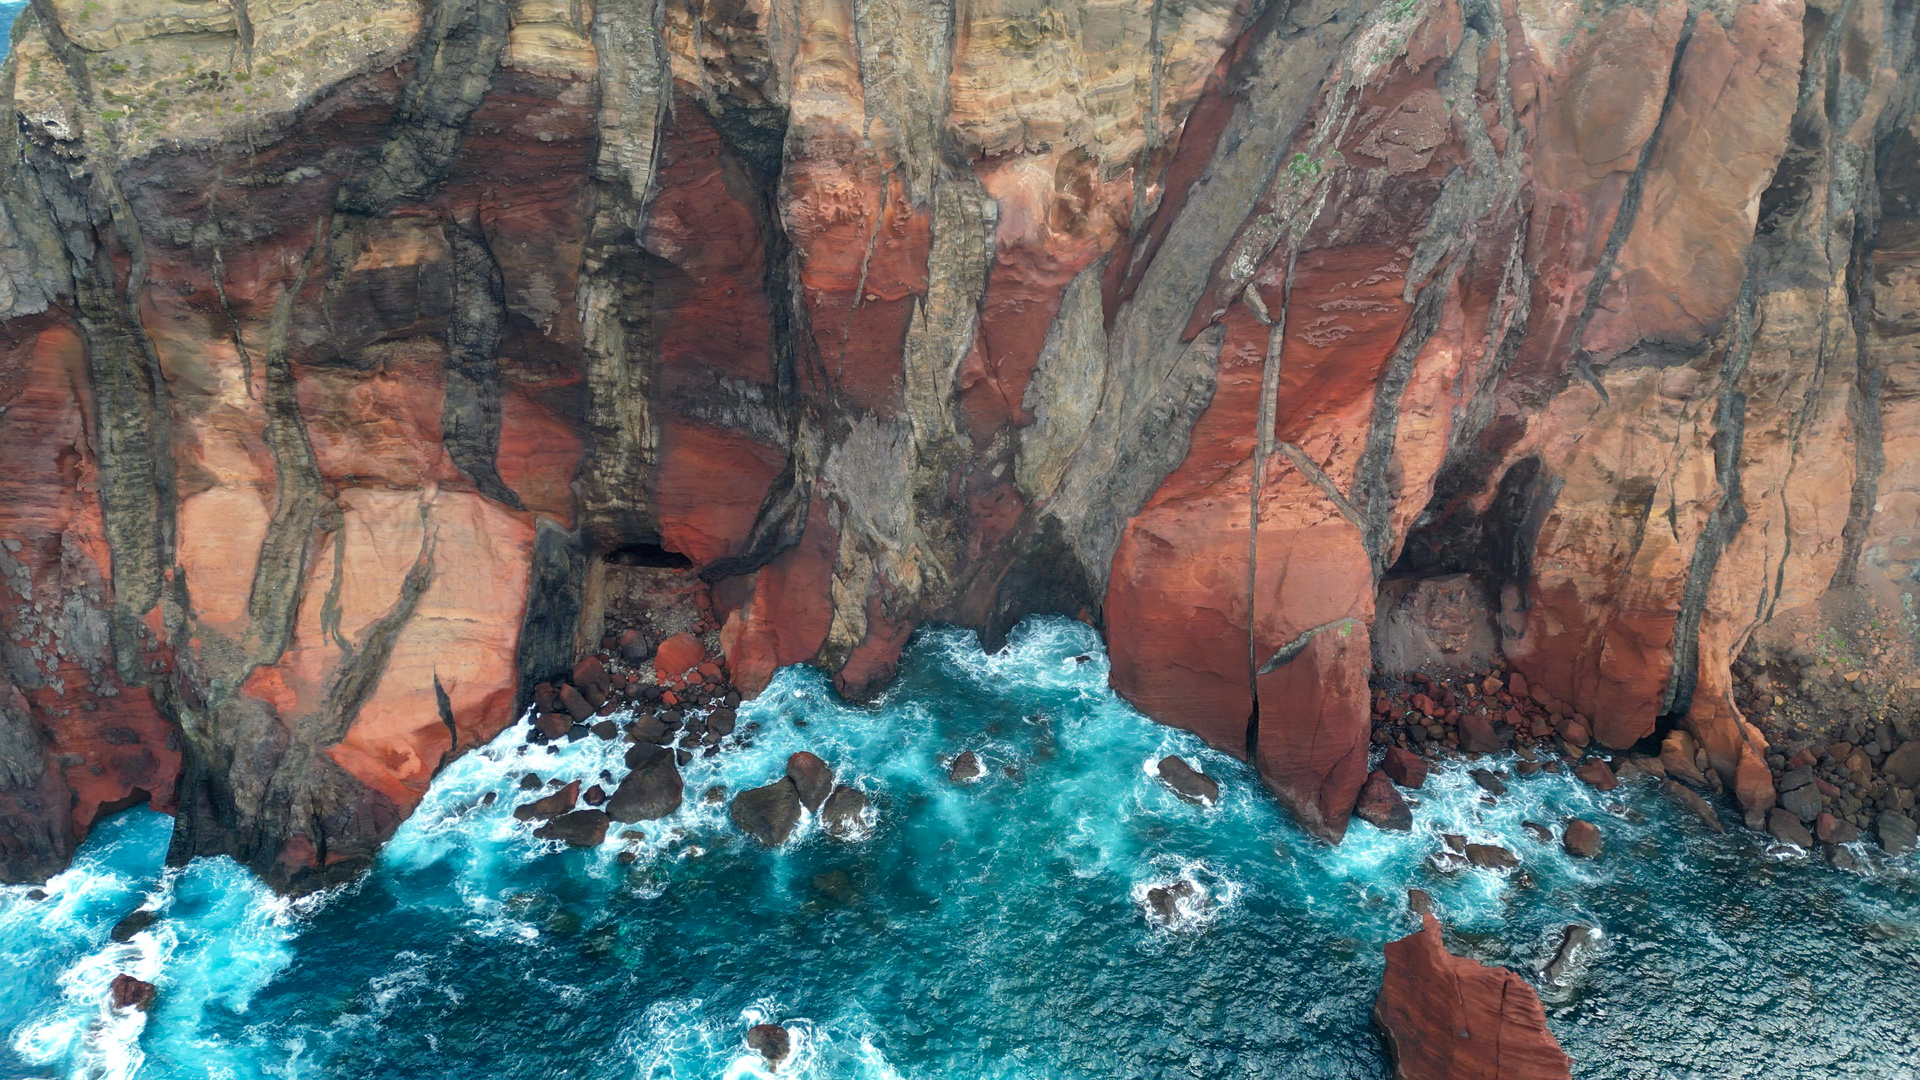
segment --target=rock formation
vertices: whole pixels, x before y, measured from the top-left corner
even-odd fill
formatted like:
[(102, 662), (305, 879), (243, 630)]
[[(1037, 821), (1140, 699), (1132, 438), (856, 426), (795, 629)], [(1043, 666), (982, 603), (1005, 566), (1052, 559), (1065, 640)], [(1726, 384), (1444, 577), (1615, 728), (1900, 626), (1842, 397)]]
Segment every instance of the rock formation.
[(1549, 1031), (1538, 996), (1521, 976), (1503, 968), (1490, 968), (1450, 953), (1442, 942), (1440, 925), (1430, 911), (1421, 913), (1422, 930), (1385, 946), (1386, 966), (1373, 1017), (1387, 1041), (1396, 1080), (1549, 1080), (1570, 1078), (1571, 1063)]
[[(0, 878), (45, 878), (102, 814), (143, 799), (178, 816), (173, 859), (231, 853), (282, 890), (314, 889), (363, 868), (445, 763), (496, 733), (588, 652), (648, 654), (667, 696), (720, 658), (748, 695), (786, 663), (822, 664), (855, 697), (883, 685), (913, 627), (932, 618), (977, 628), (991, 647), (1028, 613), (1065, 612), (1104, 629), (1116, 688), (1144, 711), (1246, 759), (1308, 829), (1337, 841), (1367, 774), (1373, 613), (1443, 611), (1482, 595), (1506, 667), (1608, 749), (1681, 728), (1757, 824), (1774, 804), (1766, 741), (1735, 700), (1729, 664), (1760, 625), (1838, 588), (1905, 582), (1920, 560), (1920, 405), (1915, 9), (1903, 0), (1688, 5), (1678, 0), (1191, 0), (1181, 3), (900, 0), (318, 0), (292, 7), (35, 0), (14, 32), (0, 227)], [(1444, 581), (1435, 601), (1401, 583)]]

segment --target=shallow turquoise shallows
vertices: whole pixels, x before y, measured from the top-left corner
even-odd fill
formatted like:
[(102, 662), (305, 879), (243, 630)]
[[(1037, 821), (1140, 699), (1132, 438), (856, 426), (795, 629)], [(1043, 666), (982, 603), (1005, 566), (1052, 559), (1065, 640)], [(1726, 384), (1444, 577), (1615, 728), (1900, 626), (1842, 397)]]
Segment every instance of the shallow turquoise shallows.
[[(510, 816), (520, 776), (621, 776), (620, 744), (587, 739), (548, 756), (517, 727), (448, 768), (363, 882), (297, 903), (274, 898), (229, 860), (163, 869), (168, 819), (138, 810), (103, 824), (43, 902), (0, 890), (0, 1076), (124, 1077), (697, 1078), (769, 1075), (742, 1036), (763, 1019), (794, 1030), (794, 1054), (775, 1075), (820, 1078), (1384, 1077), (1388, 1066), (1368, 1020), (1385, 942), (1412, 929), (1403, 891), (1412, 884), (1434, 893), (1458, 950), (1526, 972), (1547, 999), (1551, 1025), (1586, 1077), (1913, 1078), (1920, 1069), (1920, 880), (1909, 860), (1849, 873), (1767, 847), (1756, 835), (1706, 836), (1641, 780), (1605, 797), (1561, 776), (1518, 780), (1495, 806), (1457, 769), (1431, 779), (1409, 836), (1358, 824), (1337, 850), (1297, 832), (1245, 767), (1135, 713), (1112, 694), (1096, 634), (1067, 620), (1031, 620), (993, 657), (969, 633), (935, 629), (918, 635), (886, 699), (871, 708), (842, 704), (818, 672), (789, 668), (740, 718), (761, 724), (750, 747), (688, 766), (688, 805), (669, 821), (649, 823), (639, 862), (620, 865), (617, 832), (597, 851), (560, 851)], [(878, 813), (870, 837), (843, 844), (807, 820), (782, 850), (754, 848), (701, 793), (769, 783), (796, 749), (813, 749), (870, 795)], [(1520, 871), (1442, 876), (1424, 867), (1444, 831), (1506, 845), (1522, 857)], [(1224, 782), (1223, 806), (1210, 811), (1179, 801), (1149, 770), (1164, 753), (1182, 753)], [(1528, 839), (1522, 820), (1556, 823), (1573, 813), (1601, 823), (1608, 850), (1594, 863)], [(1212, 901), (1184, 930), (1159, 929), (1142, 914), (1147, 889), (1186, 876)], [(1538, 976), (1568, 922), (1600, 927), (1600, 945), (1559, 988)], [(105, 985), (123, 969), (158, 983), (156, 1012), (109, 1015)], [(108, 944), (108, 928), (145, 898), (165, 916), (127, 945)], [(963, 748), (981, 754), (989, 776), (968, 788), (950, 783), (939, 762)]]

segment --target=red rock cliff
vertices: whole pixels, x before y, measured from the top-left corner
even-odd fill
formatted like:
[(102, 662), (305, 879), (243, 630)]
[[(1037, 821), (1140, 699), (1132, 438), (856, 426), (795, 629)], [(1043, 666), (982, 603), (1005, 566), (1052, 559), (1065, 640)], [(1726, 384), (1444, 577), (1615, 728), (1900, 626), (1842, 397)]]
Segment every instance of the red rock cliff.
[(1537, 994), (1518, 974), (1451, 954), (1442, 943), (1440, 925), (1432, 914), (1424, 914), (1422, 930), (1385, 946), (1386, 968), (1374, 1011), (1375, 1021), (1387, 1039), (1397, 1080), (1567, 1080), (1572, 1064), (1548, 1029)]
[(885, 682), (911, 629), (932, 618), (980, 628), (991, 645), (1025, 614), (1064, 611), (1104, 627), (1119, 690), (1149, 714), (1247, 758), (1309, 829), (1337, 840), (1366, 774), (1369, 632), (1384, 575), (1472, 571), (1493, 585), (1508, 662), (1623, 747), (1671, 722), (1690, 729), (1754, 815), (1772, 805), (1762, 739), (1733, 703), (1727, 665), (1759, 624), (1855, 579), (1908, 580), (1920, 485), (1901, 449), (1916, 427), (1914, 12), (1905, 2), (1610, 3), (1023, 0), (435, 0), (320, 0), (289, 9), (37, 0), (22, 18), (4, 84), (15, 116), (0, 184), (0, 803), (7, 879), (49, 874), (101, 813), (144, 797), (181, 815), (174, 856), (231, 852), (284, 888), (313, 888), (363, 867), (444, 763), (508, 724), (530, 687), (648, 607), (623, 567), (682, 560), (688, 600), (747, 690), (785, 663), (822, 663), (855, 695)]

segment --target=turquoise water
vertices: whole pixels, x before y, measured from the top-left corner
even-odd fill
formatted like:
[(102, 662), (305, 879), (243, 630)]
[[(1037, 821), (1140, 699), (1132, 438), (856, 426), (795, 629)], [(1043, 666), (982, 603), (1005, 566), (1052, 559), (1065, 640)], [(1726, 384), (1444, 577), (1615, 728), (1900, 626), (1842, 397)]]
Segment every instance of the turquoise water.
[[(1138, 715), (1111, 694), (1096, 634), (1066, 620), (1029, 620), (995, 657), (958, 630), (923, 631), (886, 698), (870, 708), (842, 704), (818, 672), (790, 668), (739, 719), (760, 724), (752, 745), (687, 767), (688, 805), (669, 821), (648, 823), (637, 862), (620, 865), (617, 834), (596, 851), (559, 851), (510, 817), (520, 775), (621, 776), (620, 744), (589, 741), (521, 754), (522, 728), (451, 765), (362, 882), (295, 903), (273, 898), (228, 860), (162, 869), (168, 819), (134, 810), (103, 824), (43, 902), (0, 889), (0, 1077), (736, 1078), (772, 1075), (741, 1041), (750, 1024), (774, 1020), (794, 1030), (794, 1055), (776, 1075), (809, 1078), (1385, 1077), (1387, 1066), (1367, 1018), (1382, 966), (1379, 945), (1412, 929), (1403, 890), (1413, 884), (1434, 893), (1456, 949), (1524, 971), (1547, 998), (1551, 1025), (1586, 1077), (1915, 1077), (1920, 1067), (1920, 882), (1909, 859), (1849, 873), (1767, 847), (1753, 834), (1712, 838), (1666, 809), (1651, 784), (1603, 796), (1560, 776), (1521, 779), (1492, 807), (1458, 769), (1430, 779), (1411, 835), (1385, 835), (1357, 822), (1345, 846), (1325, 849), (1296, 831), (1244, 767)], [(874, 799), (872, 834), (845, 844), (806, 821), (782, 850), (753, 848), (700, 793), (769, 783), (795, 749), (813, 749)], [(1524, 860), (1519, 872), (1441, 875), (1424, 866), (1442, 831), (1507, 845)], [(1556, 821), (1573, 812), (1602, 823), (1609, 850), (1583, 864), (1527, 838), (1520, 821)], [(1147, 770), (1164, 753), (1183, 753), (1224, 783), (1223, 805), (1211, 811), (1179, 802)], [(1156, 928), (1141, 910), (1146, 889), (1185, 876), (1200, 886), (1210, 907), (1180, 930)], [(1600, 926), (1599, 948), (1558, 988), (1537, 976), (1569, 921)], [(106, 983), (125, 969), (159, 984), (153, 1016), (105, 1011)], [(125, 946), (106, 942), (112, 923), (144, 900), (165, 916)], [(949, 783), (939, 762), (963, 748), (979, 752), (991, 771), (970, 788)]]

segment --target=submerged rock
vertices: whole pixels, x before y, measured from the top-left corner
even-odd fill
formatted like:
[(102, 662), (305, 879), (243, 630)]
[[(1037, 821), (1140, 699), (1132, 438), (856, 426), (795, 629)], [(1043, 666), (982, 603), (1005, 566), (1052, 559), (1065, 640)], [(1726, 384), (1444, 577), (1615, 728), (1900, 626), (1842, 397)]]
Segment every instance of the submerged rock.
[(1662, 791), (1676, 803), (1696, 816), (1709, 831), (1723, 834), (1725, 830), (1712, 806), (1698, 793), (1673, 780), (1668, 780), (1662, 783)]
[(1218, 805), (1220, 789), (1218, 783), (1212, 778), (1176, 755), (1168, 755), (1160, 760), (1157, 765), (1158, 776), (1162, 783), (1186, 801), (1209, 806)]
[(1166, 929), (1181, 929), (1212, 908), (1211, 898), (1193, 882), (1183, 878), (1165, 886), (1157, 886), (1148, 890), (1143, 900), (1147, 916), (1150, 921)]
[(561, 840), (574, 847), (596, 847), (604, 840), (610, 823), (610, 817), (606, 812), (594, 809), (572, 811), (555, 818), (536, 830), (534, 834), (537, 838)]
[(1377, 828), (1392, 831), (1410, 831), (1412, 826), (1411, 811), (1386, 773), (1381, 770), (1374, 770), (1362, 787), (1354, 814)]
[(129, 913), (116, 923), (110, 932), (110, 940), (117, 943), (124, 943), (129, 941), (136, 935), (158, 920), (159, 913), (153, 909), (141, 908)]
[(684, 793), (684, 783), (671, 751), (644, 742), (627, 751), (626, 759), (631, 771), (606, 803), (606, 811), (612, 820), (625, 823), (666, 817), (680, 807)]
[(835, 771), (818, 756), (808, 751), (800, 751), (791, 755), (786, 764), (786, 774), (794, 783), (799, 795), (801, 803), (809, 812), (818, 812), (833, 789)]
[(1530, 821), (1522, 821), (1522, 829), (1527, 832), (1532, 839), (1540, 843), (1551, 843), (1554, 838), (1553, 830), (1545, 825)]
[(975, 753), (971, 751), (964, 751), (953, 759), (948, 770), (948, 776), (951, 781), (961, 784), (971, 784), (985, 776), (986, 770)]
[(1397, 1080), (1571, 1080), (1571, 1062), (1548, 1029), (1538, 996), (1522, 977), (1510, 970), (1488, 967), (1445, 950), (1439, 923), (1431, 914), (1425, 914), (1420, 931), (1385, 946), (1386, 966), (1372, 1016), (1385, 1036)]
[(802, 804), (797, 787), (789, 776), (774, 783), (745, 791), (736, 796), (728, 812), (734, 825), (765, 846), (778, 846), (790, 836), (800, 818)]
[(829, 834), (841, 839), (851, 838), (864, 828), (864, 819), (870, 802), (859, 789), (847, 786), (840, 786), (835, 788), (825, 802), (821, 813), (823, 826)]
[(791, 1048), (790, 1034), (783, 1027), (773, 1024), (758, 1024), (749, 1029), (745, 1040), (749, 1048), (761, 1054), (769, 1064), (776, 1067), (789, 1055)]

